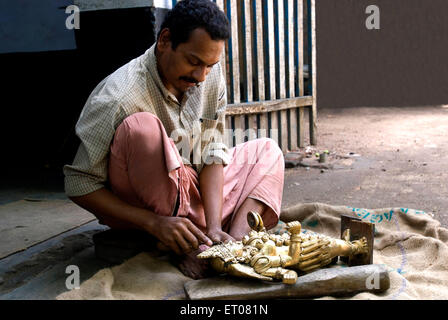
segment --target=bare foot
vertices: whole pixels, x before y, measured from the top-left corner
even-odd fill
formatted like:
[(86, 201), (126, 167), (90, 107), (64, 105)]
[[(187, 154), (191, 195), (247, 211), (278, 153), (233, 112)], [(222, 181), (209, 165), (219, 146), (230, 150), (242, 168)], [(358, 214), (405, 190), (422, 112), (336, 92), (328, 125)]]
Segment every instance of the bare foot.
[(209, 247), (205, 245), (201, 245), (198, 250), (196, 250), (182, 256), (178, 257), (178, 266), (180, 270), (184, 275), (193, 279), (200, 279), (208, 277), (214, 274), (207, 259), (201, 259), (197, 258), (197, 255)]

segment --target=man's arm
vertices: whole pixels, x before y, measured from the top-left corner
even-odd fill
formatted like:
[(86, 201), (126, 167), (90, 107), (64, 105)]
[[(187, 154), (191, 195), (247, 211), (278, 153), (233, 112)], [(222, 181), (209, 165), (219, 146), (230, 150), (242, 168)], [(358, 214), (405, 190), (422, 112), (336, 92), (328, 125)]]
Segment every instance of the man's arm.
[(209, 238), (214, 242), (223, 242), (227, 240), (236, 240), (228, 234), (222, 231), (222, 218), (223, 196), (223, 186), (224, 182), (223, 169), (223, 164), (212, 164), (210, 165), (206, 165), (202, 170), (199, 176), (200, 191), (205, 213), (207, 230), (206, 232)]
[(180, 255), (180, 254), (189, 252), (193, 249), (197, 249), (201, 242), (212, 246), (212, 242), (189, 220), (185, 218), (160, 216), (146, 209), (135, 207), (123, 201), (110, 191), (104, 188), (85, 195), (70, 198), (73, 202), (97, 216), (108, 218), (114, 218), (138, 229), (143, 230), (157, 237), (160, 241)]

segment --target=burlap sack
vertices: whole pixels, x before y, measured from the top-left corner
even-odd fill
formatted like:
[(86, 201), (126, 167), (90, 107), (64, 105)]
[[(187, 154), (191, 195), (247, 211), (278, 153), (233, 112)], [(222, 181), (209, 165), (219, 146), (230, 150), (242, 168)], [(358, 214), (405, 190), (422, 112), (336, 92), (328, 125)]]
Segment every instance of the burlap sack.
[[(350, 214), (375, 224), (374, 263), (383, 264), (388, 268), (391, 284), (390, 289), (381, 294), (359, 293), (349, 299), (448, 299), (448, 229), (443, 228), (430, 214), (417, 210), (401, 208), (376, 209), (372, 210), (313, 203), (311, 204), (300, 204), (282, 211), (281, 219), (286, 222), (294, 220), (301, 221), (303, 229), (325, 234), (334, 237), (340, 237), (340, 214)], [(166, 261), (151, 256), (147, 253), (142, 253), (116, 267), (101, 270), (90, 279), (81, 284), (81, 288), (61, 294), (56, 299), (185, 299), (183, 284), (190, 279), (182, 275), (179, 270)], [(332, 297), (322, 297), (322, 299), (335, 299)]]

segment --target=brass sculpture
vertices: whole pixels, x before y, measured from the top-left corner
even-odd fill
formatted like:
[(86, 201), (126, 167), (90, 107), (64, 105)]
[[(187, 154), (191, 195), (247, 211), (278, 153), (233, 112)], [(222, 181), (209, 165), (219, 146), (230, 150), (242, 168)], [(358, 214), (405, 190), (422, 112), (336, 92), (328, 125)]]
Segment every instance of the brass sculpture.
[(368, 254), (368, 248), (366, 237), (350, 242), (350, 229), (345, 230), (342, 239), (336, 239), (323, 235), (301, 233), (301, 224), (297, 220), (286, 224), (287, 231), (281, 235), (269, 234), (265, 228), (261, 217), (258, 213), (250, 211), (247, 218), (252, 230), (240, 241), (216, 244), (199, 254), (198, 258), (211, 260), (211, 265), (216, 271), (239, 277), (245, 277), (271, 281), (277, 279), (286, 284), (294, 284), (299, 276), (295, 270), (303, 272), (310, 272), (330, 264), (334, 258), (339, 256), (348, 257)]

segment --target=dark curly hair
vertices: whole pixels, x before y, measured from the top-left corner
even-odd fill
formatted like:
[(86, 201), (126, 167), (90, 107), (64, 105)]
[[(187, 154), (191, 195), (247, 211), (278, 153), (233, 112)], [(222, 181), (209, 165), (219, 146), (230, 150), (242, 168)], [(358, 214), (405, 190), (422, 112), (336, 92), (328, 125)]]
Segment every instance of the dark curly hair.
[(167, 13), (156, 38), (159, 39), (161, 31), (166, 28), (170, 29), (172, 48), (174, 51), (180, 43), (188, 42), (191, 32), (197, 28), (204, 28), (213, 40), (227, 40), (230, 35), (230, 27), (229, 22), (226, 16), (212, 0), (182, 0), (177, 3), (174, 8)]

